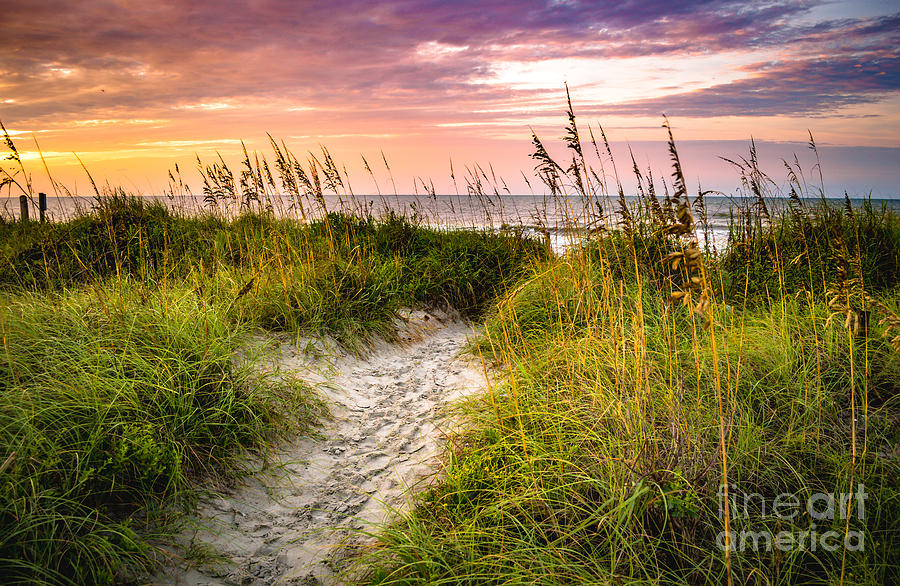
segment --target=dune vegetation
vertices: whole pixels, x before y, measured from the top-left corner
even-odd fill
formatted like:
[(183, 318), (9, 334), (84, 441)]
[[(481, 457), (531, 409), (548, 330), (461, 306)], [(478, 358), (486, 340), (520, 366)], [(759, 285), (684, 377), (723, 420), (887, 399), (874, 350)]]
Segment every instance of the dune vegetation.
[[(372, 583), (474, 584), (478, 583), (879, 584), (900, 579), (900, 427), (900, 218), (887, 209), (826, 198), (794, 163), (786, 162), (786, 193), (760, 170), (755, 151), (734, 165), (744, 192), (734, 203), (726, 248), (713, 247), (702, 192), (690, 195), (670, 130), (671, 177), (663, 182), (633, 165), (639, 197), (626, 199), (602, 127), (583, 138), (570, 105), (564, 142), (572, 162), (559, 163), (534, 135), (535, 174), (569, 221), (559, 228), (544, 218), (527, 227), (490, 217), (503, 185), (476, 167), (466, 180), (465, 200), (495, 228), (447, 226), (425, 212), (402, 216), (353, 193), (327, 150), (304, 164), (273, 140), (272, 162), (248, 155), (237, 175), (221, 160), (201, 165), (204, 204), (191, 214), (115, 190), (97, 190), (90, 207), (66, 221), (42, 223), (0, 219), (0, 573), (8, 583), (84, 583), (138, 581), (156, 562), (154, 543), (166, 540), (179, 510), (189, 509), (204, 481), (246, 473), (241, 453), (266, 450), (278, 437), (305, 432), (327, 411), (304, 382), (261, 371), (246, 342), (260, 330), (330, 337), (359, 350), (374, 336), (390, 338), (402, 307), (450, 306), (482, 327), (471, 348), (494, 370), (496, 383), (465, 406), (466, 432), (451, 438), (442, 475), (417, 498), (417, 508), (375, 533), (378, 545), (358, 562)], [(20, 168), (5, 183), (33, 196)], [(566, 239), (563, 251), (549, 247), (551, 229)], [(178, 170), (170, 176), (173, 195), (184, 187)]]
[(634, 166), (640, 198), (627, 202), (615, 177), (610, 191), (585, 161), (572, 109), (566, 140), (574, 155), (571, 166), (556, 164), (535, 136), (537, 170), (551, 189), (618, 208), (615, 225), (581, 234), (566, 254), (535, 263), (530, 274), (496, 304), (475, 347), (504, 376), (466, 409), (471, 426), (451, 443), (444, 479), (422, 495), (418, 509), (379, 535), (383, 547), (370, 558), (375, 583), (472, 584), (481, 583), (884, 584), (900, 579), (898, 419), (900, 403), (900, 314), (897, 273), (900, 261), (900, 219), (888, 210), (827, 200), (801, 180), (801, 170), (786, 162), (789, 190), (780, 201), (773, 198), (774, 182), (759, 170), (754, 150), (738, 166), (745, 197), (735, 201), (726, 250), (718, 251), (697, 238), (707, 227), (702, 192), (690, 198), (671, 133), (672, 182), (666, 198), (657, 198), (651, 181)]

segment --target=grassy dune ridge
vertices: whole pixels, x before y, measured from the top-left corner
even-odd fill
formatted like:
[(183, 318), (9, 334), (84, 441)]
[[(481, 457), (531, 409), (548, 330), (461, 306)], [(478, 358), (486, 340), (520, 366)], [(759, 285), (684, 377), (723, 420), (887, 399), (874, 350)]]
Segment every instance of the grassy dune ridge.
[[(744, 192), (736, 200), (726, 250), (703, 245), (706, 192), (689, 195), (671, 132), (672, 177), (663, 182), (633, 164), (639, 198), (626, 200), (601, 127), (584, 141), (570, 105), (563, 164), (533, 135), (535, 172), (560, 209), (571, 209), (565, 252), (549, 253), (549, 224), (536, 222), (545, 240), (529, 238), (522, 227), (448, 230), (437, 219), (380, 214), (354, 195), (326, 149), (306, 165), (273, 140), (273, 162), (247, 156), (238, 174), (219, 161), (202, 167), (207, 211), (190, 217), (117, 191), (97, 195), (94, 208), (67, 222), (39, 225), (0, 220), (0, 327), (0, 431), (9, 454), (0, 454), (0, 572), (11, 581), (100, 582), (132, 579), (153, 563), (147, 536), (165, 539), (172, 504), (191, 504), (193, 484), (211, 475), (235, 475), (242, 449), (264, 450), (278, 433), (294, 433), (314, 424), (322, 408), (302, 382), (261, 375), (250, 358), (236, 361), (252, 331), (264, 330), (332, 336), (352, 348), (374, 335), (390, 337), (398, 308), (447, 304), (485, 325), (472, 350), (498, 373), (498, 384), (467, 405), (470, 426), (450, 443), (445, 476), (419, 497), (418, 508), (378, 533), (381, 546), (361, 561), (373, 583), (627, 583), (879, 584), (899, 579), (900, 459), (900, 220), (890, 210), (831, 201), (787, 161), (784, 192), (759, 169), (754, 148), (735, 166)], [(868, 493), (863, 517), (817, 519), (804, 510), (788, 519), (760, 506), (785, 493), (804, 503), (813, 495), (851, 493), (862, 483)], [(799, 535), (814, 529), (842, 542), (851, 531), (864, 533), (864, 548), (749, 548), (741, 532)], [(475, 168), (466, 179), (467, 197), (488, 215), (503, 186)], [(245, 212), (235, 217), (216, 212), (223, 202), (240, 202)], [(326, 210), (325, 193), (338, 195), (341, 209)], [(290, 214), (271, 203), (292, 200)]]
[[(800, 170), (787, 163), (789, 193), (776, 193), (756, 162), (755, 148), (739, 168), (745, 192), (736, 202), (726, 251), (700, 246), (698, 234), (706, 229), (703, 191), (689, 197), (671, 133), (672, 179), (665, 198), (657, 198), (651, 176), (634, 167), (641, 200), (629, 206), (616, 176), (603, 183), (586, 160), (572, 110), (565, 142), (574, 154), (569, 167), (556, 162), (535, 135), (536, 169), (554, 193), (594, 199), (598, 215), (613, 207), (618, 212), (574, 243), (565, 255), (535, 264), (530, 275), (498, 302), (475, 349), (505, 374), (500, 383), (466, 409), (472, 425), (452, 442), (444, 479), (422, 496), (417, 510), (379, 535), (384, 547), (370, 557), (373, 583), (430, 584), (522, 583), (807, 584), (884, 584), (900, 580), (898, 417), (900, 412), (900, 297), (898, 291), (900, 220), (888, 210), (823, 199), (821, 189), (807, 189)], [(798, 503), (794, 509), (774, 508), (775, 499)], [(775, 194), (788, 198), (786, 207), (772, 205)]]

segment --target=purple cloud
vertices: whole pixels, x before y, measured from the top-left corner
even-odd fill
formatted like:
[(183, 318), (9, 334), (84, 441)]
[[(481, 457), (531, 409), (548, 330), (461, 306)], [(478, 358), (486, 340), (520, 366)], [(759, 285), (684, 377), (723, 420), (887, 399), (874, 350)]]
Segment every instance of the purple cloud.
[[(688, 115), (732, 114), (769, 115), (776, 114), (815, 115), (847, 105), (877, 101), (900, 87), (897, 63), (899, 16), (809, 21), (819, 3), (806, 0), (764, 3), (736, 0), (587, 2), (579, 1), (386, 1), (338, 0), (331, 2), (186, 0), (127, 4), (109, 1), (20, 0), (7, 3), (0, 34), (8, 42), (0, 58), (0, 73), (5, 85), (0, 96), (0, 113), (9, 124), (51, 125), (79, 119), (195, 115), (197, 110), (178, 109), (212, 103), (244, 107), (248, 100), (316, 108), (323, 117), (365, 117), (375, 111), (400, 119), (427, 118), (437, 111), (450, 121), (458, 113), (518, 104), (524, 113), (551, 88), (525, 90), (472, 83), (489, 76), (495, 63), (573, 57), (610, 58), (642, 56), (677, 57), (775, 48), (787, 52), (783, 61), (762, 62), (746, 70), (746, 78), (711, 88), (595, 109), (599, 112)], [(430, 42), (454, 51), (447, 58), (423, 59), (419, 53)]]
[(689, 117), (705, 117), (713, 113), (719, 116), (765, 116), (794, 115), (811, 116), (830, 115), (843, 106), (876, 102), (891, 92), (900, 91), (900, 52), (895, 49), (861, 56), (846, 56), (781, 63), (765, 63), (754, 66), (755, 76), (727, 84), (666, 97), (591, 110), (585, 114), (597, 116), (602, 114), (653, 115), (664, 114)]

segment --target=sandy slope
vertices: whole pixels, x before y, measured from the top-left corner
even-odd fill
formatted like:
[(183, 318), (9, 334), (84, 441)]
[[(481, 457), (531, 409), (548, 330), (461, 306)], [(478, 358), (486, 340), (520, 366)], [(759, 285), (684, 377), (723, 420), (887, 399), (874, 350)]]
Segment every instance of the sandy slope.
[(360, 531), (386, 518), (391, 508), (402, 507), (407, 489), (419, 485), (433, 472), (442, 426), (448, 425), (446, 406), (452, 401), (483, 386), (483, 376), (475, 364), (458, 356), (471, 327), (443, 316), (414, 312), (408, 314), (399, 345), (380, 343), (364, 360), (345, 355), (310, 357), (310, 344), (302, 350), (292, 345), (282, 345), (278, 367), (285, 371), (293, 371), (315, 384), (335, 415), (318, 437), (302, 439), (278, 452), (267, 474), (254, 478), (229, 494), (202, 502), (197, 519), (197, 528), (182, 534), (184, 545), (205, 545), (232, 560), (233, 564), (193, 568), (177, 568), (155, 579), (160, 583), (201, 584), (302, 584), (335, 583), (352, 546), (366, 542)]

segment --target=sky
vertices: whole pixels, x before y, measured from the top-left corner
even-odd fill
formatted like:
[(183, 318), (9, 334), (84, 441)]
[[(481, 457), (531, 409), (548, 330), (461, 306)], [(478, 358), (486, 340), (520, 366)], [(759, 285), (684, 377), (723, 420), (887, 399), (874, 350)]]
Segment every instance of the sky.
[[(82, 193), (90, 187), (75, 153), (95, 178), (140, 194), (161, 193), (176, 162), (196, 192), (196, 158), (237, 160), (244, 142), (249, 151), (267, 152), (267, 132), (300, 156), (325, 146), (350, 175), (357, 193), (389, 188), (383, 152), (400, 192), (413, 192), (417, 177), (433, 181), (439, 192), (452, 193), (451, 160), (458, 179), (467, 165), (493, 169), (514, 192), (528, 192), (523, 175), (533, 180), (531, 130), (545, 141), (551, 153), (563, 159), (567, 83), (583, 135), (601, 125), (612, 143), (619, 167), (630, 168), (629, 147), (641, 167), (652, 167), (657, 177), (668, 175), (663, 114), (669, 117), (689, 181), (730, 194), (739, 185), (736, 173), (723, 159), (746, 155), (752, 137), (766, 169), (776, 178), (784, 178), (782, 159), (796, 156), (816, 179), (815, 158), (807, 146), (811, 130), (818, 145), (828, 193), (900, 197), (900, 1), (631, 0), (600, 2), (569, 0), (432, 1), (144, 0), (4, 0), (0, 28), (0, 119), (13, 137), (38, 188), (47, 185), (37, 144), (54, 178)], [(374, 178), (364, 170), (363, 155), (370, 162)]]

